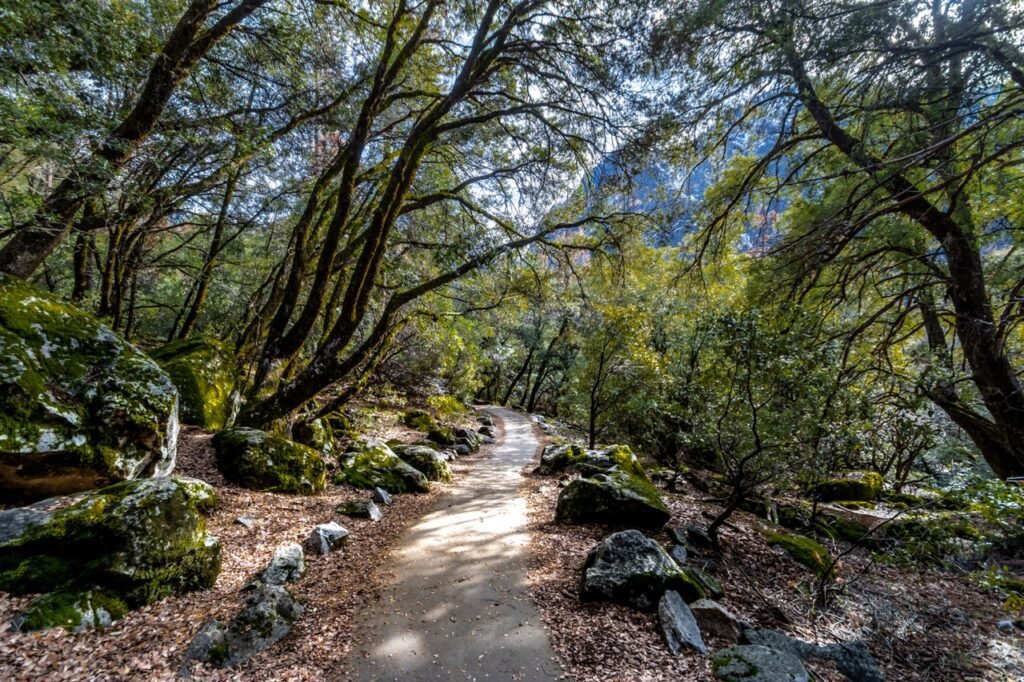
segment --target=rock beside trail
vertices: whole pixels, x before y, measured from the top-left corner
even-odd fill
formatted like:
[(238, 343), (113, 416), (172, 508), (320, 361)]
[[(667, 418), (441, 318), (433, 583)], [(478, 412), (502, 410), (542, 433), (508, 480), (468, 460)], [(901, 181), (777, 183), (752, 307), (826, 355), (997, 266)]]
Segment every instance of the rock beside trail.
[(295, 582), (301, 578), (305, 571), (305, 566), (303, 549), (298, 543), (290, 543), (277, 547), (269, 564), (259, 576), (258, 581), (264, 585), (280, 585)]
[(601, 449), (587, 449), (577, 445), (560, 444), (562, 445), (549, 445), (542, 450), (541, 462), (535, 472), (541, 475), (550, 475), (561, 473), (579, 472), (584, 475), (590, 475), (609, 472), (616, 469), (647, 481), (648, 476), (636, 456), (628, 446), (616, 445)]
[(753, 645), (741, 645), (717, 651), (712, 657), (712, 667), (715, 677), (726, 682), (809, 682), (809, 676), (800, 659), (790, 654), (763, 646)]
[(294, 623), (303, 615), (304, 609), (284, 587), (277, 585), (263, 585), (246, 602), (241, 611), (225, 625), (213, 620), (205, 623), (191, 641), (185, 656), (186, 671), (191, 661), (196, 660), (222, 667), (235, 666), (262, 652), (287, 635)]
[(484, 436), (492, 438), (496, 437), (496, 427), (487, 425), (484, 425), (479, 428), (477, 432), (480, 436)]
[(884, 682), (884, 675), (870, 651), (862, 641), (841, 642), (820, 646), (790, 637), (778, 631), (765, 628), (748, 628), (743, 631), (743, 640), (752, 645), (759, 645), (788, 653), (802, 660), (818, 659), (832, 661), (838, 671), (852, 681), (859, 682)]
[(657, 489), (644, 479), (617, 470), (609, 474), (601, 474), (572, 481), (559, 495), (555, 517), (557, 521), (565, 523), (596, 523), (622, 525), (645, 528), (659, 528), (670, 520), (670, 514)]
[(393, 500), (390, 494), (382, 488), (376, 486), (371, 497), (373, 502), (386, 505), (391, 505)]
[(452, 476), (449, 466), (443, 454), (426, 445), (404, 445), (394, 447), (393, 450), (398, 457), (411, 466), (422, 473), (429, 481), (450, 481)]
[(90, 493), (71, 497), (71, 504), (46, 512), (42, 502), (27, 510), (11, 509), (0, 513), (0, 590), (15, 593), (50, 593), (29, 607), (22, 629), (35, 629), (62, 626), (74, 629), (115, 619), (130, 610), (170, 595), (213, 586), (220, 569), (220, 546), (216, 538), (208, 535), (202, 511), (216, 503), (213, 488), (198, 480), (161, 477), (122, 482)]
[(259, 430), (248, 428), (233, 428), (216, 433), (212, 440), (216, 455), (217, 468), (227, 480), (252, 490), (297, 494), (310, 494), (323, 490), (326, 486), (326, 467), (320, 454), (307, 446)]
[(737, 617), (717, 602), (710, 599), (700, 599), (690, 604), (689, 607), (695, 618), (702, 632), (733, 641), (737, 641), (741, 634), (741, 626)]
[(196, 337), (172, 342), (153, 351), (149, 355), (167, 372), (178, 391), (181, 422), (212, 430), (218, 430), (229, 426), (233, 421), (241, 404), (237, 384), (237, 361), (232, 350), (225, 344), (209, 337)]
[(668, 590), (661, 598), (658, 608), (659, 620), (664, 638), (669, 649), (672, 653), (678, 655), (685, 647), (703, 654), (708, 652), (701, 636), (701, 630), (692, 612), (680, 595), (676, 591)]
[(481, 443), (480, 435), (470, 429), (462, 428), (458, 428), (454, 430), (455, 446), (463, 445), (469, 448), (471, 452), (478, 450)]
[(319, 524), (315, 526), (303, 544), (303, 549), (306, 553), (323, 556), (340, 547), (348, 536), (349, 531), (335, 522), (330, 522), (325, 524)]
[(477, 422), (485, 426), (489, 426), (493, 427), (495, 424), (494, 420), (491, 416), (486, 414), (482, 414), (477, 417)]
[(653, 611), (657, 606), (662, 595), (668, 590), (676, 590), (687, 602), (705, 597), (704, 588), (673, 561), (658, 543), (636, 530), (628, 530), (612, 534), (600, 542), (591, 550), (584, 564), (580, 590), (583, 600), (601, 600), (627, 604), (644, 611)]
[(96, 318), (57, 297), (18, 278), (0, 272), (0, 499), (28, 501), (102, 487), (118, 481), (170, 474), (174, 467), (178, 432), (178, 393), (169, 377), (152, 359), (124, 340)]
[(377, 506), (372, 500), (361, 500), (353, 500), (342, 503), (337, 506), (335, 511), (340, 514), (354, 518), (366, 518), (372, 521), (379, 521), (383, 519), (383, 514)]
[(348, 484), (358, 488), (371, 489), (379, 487), (391, 493), (418, 492), (429, 492), (429, 482), (424, 474), (401, 459), (383, 442), (376, 440), (368, 440), (354, 445), (354, 449), (342, 454), (340, 471), (335, 478), (335, 482)]

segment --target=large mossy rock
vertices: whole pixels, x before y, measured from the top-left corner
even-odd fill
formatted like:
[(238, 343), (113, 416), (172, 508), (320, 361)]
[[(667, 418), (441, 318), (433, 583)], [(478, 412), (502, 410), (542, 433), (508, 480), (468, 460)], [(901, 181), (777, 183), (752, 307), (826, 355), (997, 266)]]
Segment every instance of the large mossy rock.
[(178, 428), (178, 394), (168, 375), (151, 359), (92, 316), (46, 292), (12, 276), (0, 273), (0, 499), (29, 500), (98, 488), (121, 480), (168, 474), (174, 468)]
[(150, 356), (168, 373), (179, 392), (180, 415), (183, 422), (211, 430), (217, 430), (229, 426), (233, 421), (239, 405), (237, 386), (237, 363), (234, 354), (226, 344), (207, 337), (197, 337), (173, 342), (153, 351)]
[(551, 475), (564, 472), (579, 472), (585, 475), (608, 472), (616, 469), (648, 481), (648, 475), (634, 453), (626, 445), (616, 445), (601, 449), (586, 449), (578, 445), (556, 444), (545, 447), (542, 453), (541, 462), (537, 469), (537, 473), (543, 475)]
[(684, 569), (678, 566), (658, 543), (636, 530), (627, 530), (610, 535), (595, 546), (588, 555), (584, 565), (580, 589), (582, 599), (609, 601), (626, 604), (645, 611), (654, 611), (666, 590), (676, 590), (687, 603), (704, 598), (706, 594), (703, 586)]
[(37, 629), (59, 626), (75, 629), (104, 624), (132, 609), (175, 593), (211, 587), (220, 571), (220, 546), (215, 537), (208, 536), (202, 510), (215, 504), (214, 490), (199, 480), (162, 477), (123, 482), (66, 500), (48, 500), (27, 509), (14, 509), (0, 512), (0, 590), (16, 593), (50, 593), (31, 606), (22, 629)]
[(348, 484), (358, 488), (371, 489), (379, 487), (390, 493), (419, 492), (429, 492), (429, 482), (424, 474), (398, 457), (385, 443), (375, 440), (353, 444), (353, 449), (344, 454), (341, 459), (341, 469), (335, 478), (335, 482)]
[(319, 452), (323, 457), (333, 459), (338, 453), (337, 438), (331, 421), (327, 418), (320, 418), (297, 423), (292, 427), (292, 436), (294, 440)]
[(430, 447), (423, 445), (404, 445), (394, 447), (393, 450), (398, 457), (411, 466), (424, 474), (429, 481), (450, 481), (452, 476), (449, 465), (444, 455)]
[(813, 571), (817, 576), (822, 577), (826, 571), (831, 571), (830, 577), (835, 577), (838, 571), (838, 566), (834, 565), (831, 554), (825, 547), (815, 540), (806, 536), (763, 530), (761, 532), (768, 544), (780, 548), (795, 560)]
[(326, 486), (326, 467), (321, 454), (309, 447), (257, 429), (238, 427), (218, 432), (212, 440), (216, 454), (217, 467), (227, 480), (249, 489), (294, 494), (310, 494), (324, 490)]
[(884, 480), (882, 476), (875, 472), (867, 472), (859, 476), (830, 480), (816, 485), (813, 491), (820, 500), (825, 502), (838, 501), (860, 501), (869, 502), (878, 498), (883, 489)]
[(607, 474), (598, 474), (588, 478), (582, 478), (572, 481), (559, 495), (555, 516), (557, 521), (570, 524), (593, 523), (623, 525), (645, 528), (660, 528), (672, 518), (657, 489), (646, 480), (620, 471), (613, 471)]

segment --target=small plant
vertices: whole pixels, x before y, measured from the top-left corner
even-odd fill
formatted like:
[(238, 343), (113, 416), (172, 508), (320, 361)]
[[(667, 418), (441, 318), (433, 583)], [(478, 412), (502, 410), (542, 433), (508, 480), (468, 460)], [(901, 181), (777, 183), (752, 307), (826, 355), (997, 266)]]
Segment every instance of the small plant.
[(446, 420), (465, 415), (469, 411), (463, 402), (451, 395), (439, 395), (427, 398), (427, 404), (437, 415), (442, 420)]

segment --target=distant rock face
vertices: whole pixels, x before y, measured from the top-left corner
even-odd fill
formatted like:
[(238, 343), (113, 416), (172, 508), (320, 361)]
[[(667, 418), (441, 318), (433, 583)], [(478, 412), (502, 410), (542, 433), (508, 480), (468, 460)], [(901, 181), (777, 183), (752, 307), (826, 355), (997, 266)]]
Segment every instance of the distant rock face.
[(234, 354), (226, 344), (211, 338), (198, 337), (171, 342), (154, 351), (150, 355), (168, 374), (178, 390), (181, 422), (212, 430), (224, 429), (232, 423), (237, 413), (240, 403), (237, 387), (237, 363)]
[(189, 645), (185, 656), (187, 669), (189, 661), (198, 660), (222, 667), (229, 667), (237, 665), (266, 649), (287, 635), (294, 623), (303, 615), (304, 609), (284, 587), (277, 585), (263, 585), (246, 602), (241, 611), (225, 625), (215, 620), (209, 621), (202, 626)]
[(0, 499), (29, 500), (98, 488), (117, 481), (169, 474), (174, 467), (178, 429), (178, 393), (167, 374), (157, 364), (94, 317), (44, 291), (10, 275), (0, 274)]
[(666, 590), (676, 590), (686, 601), (694, 601), (705, 596), (704, 588), (673, 561), (658, 543), (636, 530), (627, 530), (610, 535), (595, 546), (589, 554), (584, 565), (581, 586), (581, 597), (586, 600), (603, 600), (627, 604), (644, 611), (653, 611)]
[(445, 457), (440, 453), (429, 446), (421, 445), (394, 446), (393, 450), (399, 458), (425, 475), (429, 481), (450, 481), (452, 475)]
[(703, 654), (708, 652), (702, 638), (700, 628), (693, 614), (679, 593), (670, 590), (665, 592), (660, 601), (658, 608), (659, 619), (664, 637), (669, 650), (674, 654), (678, 655), (683, 649), (688, 648)]
[(559, 495), (556, 510), (556, 520), (565, 523), (599, 523), (625, 525), (643, 528), (659, 528), (669, 521), (670, 515), (656, 488), (644, 479), (617, 470), (609, 474), (601, 474), (572, 481)]
[(216, 454), (217, 467), (227, 480), (253, 490), (298, 494), (309, 494), (323, 490), (326, 486), (326, 467), (320, 454), (311, 448), (265, 432), (249, 428), (233, 428), (216, 433), (212, 441)]
[(58, 626), (78, 629), (119, 617), (130, 609), (145, 605), (168, 595), (212, 586), (220, 570), (220, 546), (215, 537), (207, 535), (202, 510), (215, 504), (213, 488), (198, 480), (161, 477), (122, 482), (72, 499), (72, 503), (52, 512), (42, 511), (42, 502), (33, 509), (0, 511), (0, 590), (16, 593), (50, 593), (32, 605), (21, 628), (36, 629)]
[(741, 645), (718, 651), (712, 655), (712, 668), (716, 677), (725, 682), (809, 682), (809, 676), (800, 659), (790, 654), (759, 645)]
[(345, 453), (341, 459), (341, 468), (335, 478), (335, 482), (348, 484), (358, 488), (371, 489), (379, 487), (391, 493), (418, 492), (429, 492), (429, 482), (424, 474), (400, 459), (385, 443), (377, 440), (368, 440), (356, 445), (356, 449)]

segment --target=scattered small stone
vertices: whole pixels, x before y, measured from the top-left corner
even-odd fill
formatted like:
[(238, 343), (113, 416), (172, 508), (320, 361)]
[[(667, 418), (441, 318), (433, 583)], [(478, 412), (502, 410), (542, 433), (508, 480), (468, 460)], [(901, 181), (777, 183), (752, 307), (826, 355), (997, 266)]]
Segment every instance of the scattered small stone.
[(717, 651), (712, 658), (712, 668), (716, 677), (726, 682), (809, 682), (809, 676), (800, 659), (791, 654), (759, 645), (741, 645)]
[(688, 525), (685, 530), (686, 534), (686, 540), (698, 547), (708, 548), (713, 547), (715, 543), (705, 529), (692, 525)]
[(1013, 634), (1019, 628), (1024, 630), (1024, 620), (1002, 620), (997, 623), (997, 628), (1002, 632), (1009, 634)]
[(263, 585), (247, 601), (240, 612), (225, 626), (216, 620), (207, 621), (193, 638), (186, 652), (182, 677), (188, 678), (191, 660), (199, 660), (220, 667), (228, 667), (237, 665), (266, 649), (287, 635), (295, 621), (303, 615), (303, 608), (285, 588), (278, 585)]
[(382, 488), (376, 486), (371, 497), (373, 502), (388, 505), (392, 505), (392, 499), (389, 493)]
[(681, 545), (685, 545), (687, 541), (686, 529), (679, 527), (669, 527), (666, 531), (670, 539), (676, 544)]
[(358, 518), (367, 518), (373, 521), (379, 521), (384, 517), (379, 508), (372, 500), (361, 499), (346, 502), (341, 504), (336, 507), (336, 512), (349, 517)]
[(254, 528), (256, 521), (253, 517), (249, 516), (241, 516), (235, 519), (234, 523), (242, 526), (248, 529)]
[(322, 556), (341, 546), (349, 534), (348, 530), (335, 522), (316, 525), (303, 545), (304, 550), (308, 553)]
[(672, 653), (678, 655), (684, 647), (693, 649), (701, 653), (707, 653), (707, 649), (702, 640), (700, 628), (692, 612), (678, 592), (670, 590), (665, 592), (660, 601), (658, 609), (660, 623), (666, 643)]
[(688, 605), (692, 612), (702, 632), (733, 641), (737, 641), (742, 631), (737, 617), (717, 602), (710, 599), (702, 599)]
[(305, 570), (304, 555), (302, 547), (296, 543), (289, 543), (278, 547), (267, 567), (259, 577), (259, 582), (265, 585), (281, 585), (297, 581), (303, 574)]
[(681, 545), (674, 545), (670, 551), (670, 555), (675, 561), (681, 565), (687, 562), (688, 558), (688, 553), (685, 546)]

